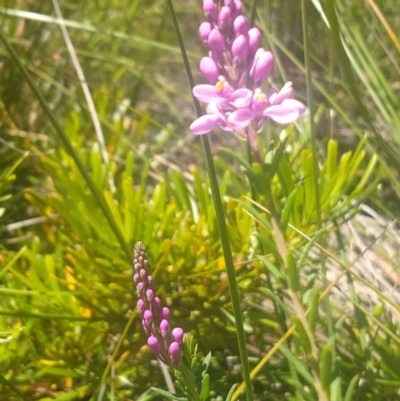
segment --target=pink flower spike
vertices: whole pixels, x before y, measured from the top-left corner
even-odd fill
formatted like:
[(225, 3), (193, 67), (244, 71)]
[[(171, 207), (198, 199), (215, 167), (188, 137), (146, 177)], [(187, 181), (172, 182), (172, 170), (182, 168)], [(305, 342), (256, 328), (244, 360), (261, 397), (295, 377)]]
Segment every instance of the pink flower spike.
[(248, 33), (249, 29), (249, 21), (247, 17), (240, 15), (234, 21), (233, 26), (233, 30), (236, 36), (240, 35), (244, 35)]
[(224, 50), (225, 46), (224, 38), (221, 33), (218, 29), (214, 28), (211, 32), (208, 37), (208, 46), (210, 50), (214, 53), (222, 52)]
[(204, 22), (200, 25), (199, 30), (199, 35), (201, 39), (205, 42), (209, 41), (208, 40), (208, 38), (212, 30), (212, 27), (210, 23), (208, 22)]
[(219, 74), (219, 70), (215, 62), (212, 58), (208, 57), (203, 57), (201, 61), (199, 66), (200, 70), (205, 77), (210, 83), (211, 84), (215, 85), (218, 81)]
[(193, 134), (197, 135), (201, 135), (206, 134), (213, 130), (220, 122), (221, 124), (221, 118), (217, 115), (211, 114), (207, 114), (203, 116), (202, 116), (194, 121), (190, 126), (190, 130)]
[(180, 351), (180, 344), (176, 342), (172, 342), (169, 348), (169, 352), (171, 359), (175, 362), (179, 361)]
[(160, 352), (160, 347), (159, 342), (157, 338), (153, 336), (150, 336), (147, 341), (148, 346), (150, 347), (156, 356), (158, 356)]
[(177, 327), (172, 330), (172, 336), (177, 343), (181, 343), (184, 335), (184, 332), (182, 328)]
[(288, 124), (292, 123), (297, 120), (299, 116), (299, 112), (295, 109), (291, 107), (283, 105), (274, 105), (266, 108), (263, 113), (263, 116), (270, 118), (274, 121), (280, 124)]
[(248, 38), (249, 54), (254, 56), (259, 48), (261, 41), (261, 33), (259, 29), (255, 27), (252, 27), (248, 32)]
[(159, 328), (160, 328), (161, 335), (164, 339), (168, 334), (169, 332), (169, 322), (167, 320), (163, 319), (160, 324)]

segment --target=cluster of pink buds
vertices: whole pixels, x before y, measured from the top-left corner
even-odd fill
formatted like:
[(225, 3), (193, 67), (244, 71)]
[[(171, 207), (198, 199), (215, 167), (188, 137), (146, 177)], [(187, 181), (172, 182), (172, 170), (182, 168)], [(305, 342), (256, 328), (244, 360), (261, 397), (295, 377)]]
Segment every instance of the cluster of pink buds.
[(200, 61), (200, 70), (209, 83), (195, 86), (193, 90), (194, 96), (201, 102), (207, 103), (207, 114), (194, 121), (189, 128), (196, 135), (206, 134), (218, 126), (223, 130), (236, 132), (251, 143), (255, 147), (256, 134), (261, 128), (265, 120), (269, 118), (278, 123), (287, 124), (294, 122), (305, 110), (305, 105), (293, 98), (293, 91), (290, 81), (280, 90), (272, 88), (265, 94), (260, 88), (273, 70), (274, 60), (273, 54), (260, 47), (261, 39), (261, 33), (257, 27), (251, 28), (248, 18), (242, 15), (242, 2), (238, 0), (203, 0), (203, 10), (207, 20), (200, 25), (199, 34), (209, 51), (209, 55)]
[(142, 324), (145, 332), (148, 337), (147, 344), (153, 351), (158, 359), (166, 365), (172, 367), (177, 367), (179, 363), (180, 349), (184, 333), (181, 328), (175, 328), (171, 330), (169, 322), (170, 312), (167, 307), (162, 307), (160, 299), (156, 296), (155, 287), (152, 276), (150, 274), (150, 265), (148, 261), (146, 251), (144, 245), (140, 242), (136, 242), (134, 249), (134, 268), (135, 272), (133, 278), (136, 285), (138, 298), (137, 307), (142, 319)]

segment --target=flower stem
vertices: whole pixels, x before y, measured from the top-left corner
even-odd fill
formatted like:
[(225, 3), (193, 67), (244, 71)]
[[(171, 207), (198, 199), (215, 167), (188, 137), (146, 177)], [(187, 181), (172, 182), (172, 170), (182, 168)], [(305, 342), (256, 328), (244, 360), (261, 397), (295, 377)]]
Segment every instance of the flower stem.
[[(224, 257), (230, 293), (237, 332), (237, 336), (241, 361), (246, 389), (246, 397), (247, 401), (252, 401), (253, 398), (250, 375), (250, 370), (246, 346), (246, 341), (242, 311), (234, 266), (231, 249), (220, 192), (210, 144), (206, 135), (201, 135), (202, 144), (204, 149), (214, 204)], [(174, 26), (178, 40), (190, 87), (193, 89), (194, 82), (186, 52), (174, 10), (172, 0), (168, 0), (168, 4), (171, 12)], [(193, 98), (194, 105), (198, 118), (203, 114), (197, 100)]]
[(233, 310), (236, 324), (239, 349), (242, 365), (244, 379), (246, 386), (246, 393), (247, 401), (251, 401), (253, 399), (250, 376), (250, 369), (248, 363), (248, 359), (242, 311), (240, 303), (240, 297), (237, 285), (235, 270), (232, 255), (226, 223), (214, 164), (210, 145), (207, 136), (202, 135), (202, 142), (205, 153), (213, 198), (217, 219), (224, 256)]

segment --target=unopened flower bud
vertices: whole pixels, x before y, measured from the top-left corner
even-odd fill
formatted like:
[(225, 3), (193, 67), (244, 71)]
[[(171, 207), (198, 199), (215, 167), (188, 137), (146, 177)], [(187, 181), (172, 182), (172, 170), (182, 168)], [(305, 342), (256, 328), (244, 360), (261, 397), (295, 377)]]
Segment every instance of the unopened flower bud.
[(215, 62), (212, 58), (208, 57), (203, 57), (201, 61), (199, 66), (200, 70), (208, 81), (209, 83), (214, 85), (218, 82), (219, 70)]
[(248, 40), (249, 54), (253, 56), (256, 53), (260, 46), (261, 40), (261, 33), (259, 29), (255, 27), (252, 27), (248, 32)]
[(145, 303), (143, 299), (139, 299), (137, 302), (137, 308), (140, 314), (143, 316), (143, 314), (145, 310)]
[(233, 20), (234, 19), (238, 16), (242, 14), (242, 12), (243, 6), (241, 1), (239, 0), (234, 0), (231, 7), (232, 11)]
[(181, 343), (184, 335), (184, 330), (178, 327), (172, 330), (172, 336), (175, 342), (180, 343)]
[(140, 282), (140, 277), (138, 273), (136, 273), (133, 275), (133, 279), (136, 285)]
[(214, 28), (211, 32), (208, 38), (208, 45), (209, 49), (213, 52), (221, 52), (224, 50), (225, 46), (224, 39), (221, 33), (218, 29)]
[(169, 308), (165, 307), (163, 307), (162, 310), (162, 318), (168, 320), (169, 320), (170, 314)]
[(230, 25), (232, 21), (232, 17), (231, 10), (228, 6), (223, 6), (221, 9), (219, 16), (219, 25), (221, 29), (225, 29)]
[(150, 336), (147, 341), (148, 346), (152, 349), (156, 356), (158, 356), (160, 352), (160, 347), (159, 342), (157, 338), (153, 336)]
[(147, 290), (146, 291), (146, 299), (150, 302), (152, 301), (154, 297), (154, 293), (153, 290), (149, 289)]
[(208, 40), (208, 38), (212, 30), (212, 27), (210, 23), (208, 22), (204, 22), (200, 25), (199, 30), (199, 35), (201, 39), (205, 42), (209, 41)]
[(146, 270), (142, 269), (140, 269), (139, 274), (141, 279), (144, 279), (146, 275)]
[(147, 283), (148, 287), (152, 288), (154, 287), (153, 278), (150, 274), (148, 277), (147, 275)]
[(217, 14), (217, 10), (213, 0), (205, 0), (203, 3), (203, 11), (208, 21), (216, 21)]
[(232, 54), (236, 60), (237, 59), (240, 62), (244, 61), (247, 58), (248, 50), (247, 38), (243, 35), (238, 35), (240, 36), (236, 37), (232, 45)]
[(169, 348), (169, 352), (171, 359), (175, 362), (179, 361), (180, 351), (180, 344), (176, 342), (172, 342)]
[(139, 282), (136, 287), (137, 289), (137, 293), (140, 298), (142, 295), (144, 286), (143, 282)]
[(258, 57), (256, 56), (253, 67), (250, 74), (253, 78), (256, 85), (260, 85), (268, 76), (272, 72), (274, 63), (273, 54), (268, 51), (263, 51)]
[(234, 21), (233, 26), (233, 30), (235, 34), (235, 36), (248, 34), (249, 28), (249, 22), (248, 18), (242, 15), (239, 15)]
[(164, 339), (168, 334), (169, 332), (169, 322), (167, 320), (163, 319), (160, 324), (159, 328), (160, 328), (161, 335)]
[(148, 327), (151, 325), (152, 319), (152, 312), (149, 310), (145, 310), (143, 314), (143, 319), (147, 328)]

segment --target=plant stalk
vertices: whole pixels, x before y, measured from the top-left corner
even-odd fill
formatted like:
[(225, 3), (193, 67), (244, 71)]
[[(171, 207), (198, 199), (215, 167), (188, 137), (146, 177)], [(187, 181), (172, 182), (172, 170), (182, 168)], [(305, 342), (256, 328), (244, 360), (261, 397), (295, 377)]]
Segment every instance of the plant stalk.
[[(226, 269), (230, 293), (237, 332), (237, 336), (245, 386), (247, 401), (252, 401), (253, 398), (250, 375), (250, 370), (246, 345), (246, 341), (242, 311), (236, 277), (231, 248), (230, 245), (229, 236), (226, 224), (224, 211), (219, 190), (219, 186), (209, 140), (206, 135), (202, 135), (201, 139), (205, 154), (213, 199), (225, 262)], [(174, 10), (172, 0), (168, 0), (168, 4), (170, 9), (182, 56), (191, 90), (194, 88), (194, 81), (181, 34)], [(193, 96), (194, 105), (198, 118), (203, 114), (199, 103)]]

